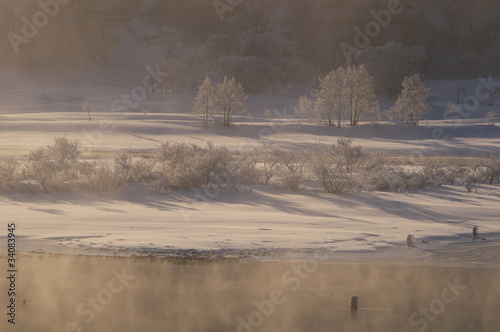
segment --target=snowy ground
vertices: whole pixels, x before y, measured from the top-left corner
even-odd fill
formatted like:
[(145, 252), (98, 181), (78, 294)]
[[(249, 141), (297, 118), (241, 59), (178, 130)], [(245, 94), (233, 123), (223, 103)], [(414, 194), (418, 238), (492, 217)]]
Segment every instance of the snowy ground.
[[(320, 193), (293, 194), (270, 187), (250, 187), (243, 193), (221, 192), (214, 197), (195, 191), (154, 194), (146, 187), (132, 187), (125, 191), (103, 195), (94, 193), (18, 194), (1, 193), (0, 206), (4, 222), (17, 222), (21, 249), (66, 252), (129, 253), (192, 249), (211, 251), (245, 250), (257, 254), (262, 251), (285, 252), (292, 258), (319, 248), (335, 254), (330, 259), (413, 261), (417, 262), (458, 261), (499, 264), (498, 255), (477, 255), (477, 248), (498, 254), (500, 236), (498, 216), (500, 187), (482, 185), (476, 192), (468, 193), (461, 187), (432, 188), (408, 194), (377, 192), (331, 195)], [(408, 163), (418, 161), (418, 156), (450, 156), (469, 160), (500, 153), (500, 128), (484, 124), (482, 116), (489, 108), (483, 107), (472, 117), (459, 122), (455, 127), (441, 115), (447, 100), (453, 100), (451, 82), (444, 86), (435, 82), (434, 101), (426, 126), (402, 127), (387, 123), (377, 126), (368, 123), (358, 127), (337, 129), (314, 125), (298, 125), (292, 114), (295, 99), (290, 97), (251, 97), (248, 108), (254, 117), (236, 116), (236, 125), (230, 128), (221, 128), (214, 125), (204, 129), (191, 113), (193, 96), (151, 95), (143, 105), (149, 112), (144, 116), (137, 108), (121, 113), (110, 112), (110, 106), (125, 88), (81, 88), (5, 89), (1, 91), (0, 126), (0, 156), (22, 156), (35, 148), (49, 144), (55, 136), (65, 135), (82, 140), (85, 156), (92, 157), (127, 149), (139, 154), (148, 152), (165, 140), (177, 140), (203, 145), (209, 141), (240, 151), (268, 139), (285, 148), (300, 148), (319, 141), (329, 143), (340, 137), (350, 137), (365, 148), (395, 155)], [(407, 234), (430, 241), (413, 250), (405, 248)], [(86, 99), (94, 105), (93, 121), (89, 121), (80, 106)], [(469, 235), (476, 224), (487, 241), (472, 241)], [(276, 119), (268, 120), (262, 116), (265, 108), (277, 108)]]
[[(354, 259), (363, 261), (367, 259), (425, 261), (446, 260), (450, 262), (454, 260), (452, 251), (447, 258), (445, 251), (458, 250), (456, 245), (481, 247), (500, 243), (500, 233), (498, 229), (498, 207), (500, 203), (500, 189), (494, 186), (480, 186), (477, 193), (469, 193), (462, 187), (443, 187), (407, 194), (376, 192), (340, 195), (316, 194), (293, 194), (270, 189), (252, 188), (252, 192), (236, 193), (224, 192), (213, 198), (196, 198), (194, 192), (174, 192), (167, 194), (154, 194), (146, 188), (106, 195), (75, 193), (59, 193), (51, 195), (14, 195), (0, 197), (0, 203), (4, 221), (16, 222), (20, 249), (75, 253), (130, 254), (135, 253), (146, 254), (151, 253), (166, 254), (174, 250), (193, 249), (229, 254), (235, 250), (249, 251), (249, 255), (261, 256), (263, 252), (287, 252), (296, 258), (315, 250), (328, 251), (330, 260)], [(428, 240), (429, 244), (419, 243), (417, 249), (406, 249), (406, 236), (413, 233), (417, 240)], [(460, 257), (465, 262), (477, 259), (478, 263), (500, 264), (498, 257)], [(470, 235), (473, 225), (479, 225), (481, 234), (488, 240), (473, 240)]]

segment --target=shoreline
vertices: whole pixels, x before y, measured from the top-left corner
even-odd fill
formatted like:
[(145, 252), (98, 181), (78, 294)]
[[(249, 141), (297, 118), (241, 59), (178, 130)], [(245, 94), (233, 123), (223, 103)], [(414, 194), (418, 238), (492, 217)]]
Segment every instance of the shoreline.
[[(492, 240), (480, 241), (424, 245), (420, 244), (415, 248), (410, 248), (402, 244), (390, 248), (371, 251), (351, 250), (337, 250), (330, 248), (271, 248), (251, 249), (229, 248), (207, 250), (190, 248), (171, 248), (167, 249), (151, 248), (137, 248), (129, 247), (124, 249), (110, 248), (89, 248), (63, 247), (47, 240), (30, 240), (22, 239), (22, 249), (18, 248), (17, 253), (21, 255), (33, 255), (31, 254), (107, 257), (144, 260), (173, 262), (180, 261), (208, 263), (219, 262), (250, 262), (254, 263), (263, 262), (285, 262), (314, 260), (320, 263), (341, 263), (432, 267), (485, 268), (500, 268), (500, 242)], [(0, 253), (0, 258), (6, 257)]]

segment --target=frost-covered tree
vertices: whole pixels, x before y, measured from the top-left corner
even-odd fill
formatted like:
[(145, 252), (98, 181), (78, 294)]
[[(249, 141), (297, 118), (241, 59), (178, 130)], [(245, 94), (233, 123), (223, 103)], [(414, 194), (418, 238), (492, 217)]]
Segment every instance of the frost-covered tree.
[(347, 108), (350, 112), (350, 126), (356, 126), (363, 119), (363, 115), (366, 113), (378, 111), (378, 104), (375, 100), (375, 93), (373, 87), (373, 79), (367, 70), (364, 65), (356, 66), (352, 65), (347, 68), (344, 76), (342, 93), (343, 97), (346, 101)]
[(333, 70), (322, 79), (320, 79), (320, 84), (319, 89), (314, 92), (314, 96), (317, 98), (315, 107), (315, 111), (320, 114), (327, 114), (328, 122), (331, 127), (333, 123), (332, 119), (335, 115), (337, 118), (337, 126), (341, 128), (341, 116), (345, 110), (346, 102), (345, 96), (346, 97), (344, 81), (347, 74), (347, 70), (341, 67), (336, 70)]
[(195, 104), (193, 109), (193, 113), (199, 115), (203, 120), (203, 124), (206, 128), (208, 125), (208, 119), (210, 115), (213, 111), (215, 94), (215, 87), (211, 83), (210, 77), (206, 77), (203, 83), (199, 87), (197, 96), (195, 100)]
[(294, 109), (295, 114), (300, 118), (306, 118), (308, 121), (310, 125), (315, 117), (315, 110), (313, 101), (305, 96), (301, 96), (299, 99), (298, 104)]
[(245, 111), (244, 103), (247, 97), (244, 92), (242, 85), (237, 82), (235, 78), (228, 79), (227, 77), (224, 77), (224, 81), (216, 86), (214, 97), (214, 114), (222, 117), (221, 126), (227, 127), (231, 125), (233, 114), (246, 112)]
[(451, 117), (452, 125), (453, 126), (455, 126), (455, 117), (454, 117), (457, 112), (458, 114), (458, 109), (455, 105), (450, 102), (448, 102), (448, 106), (447, 104), (445, 115), (447, 115), (450, 119)]
[(93, 110), (93, 106), (87, 101), (85, 101), (82, 107), (82, 109), (88, 113), (88, 116), (90, 122), (91, 120), (91, 113)]
[(429, 93), (429, 89), (422, 80), (419, 74), (415, 74), (411, 76), (405, 77), (402, 83), (403, 89), (395, 103), (395, 104), (389, 111), (389, 117), (404, 124), (409, 123), (415, 125), (417, 125), (422, 114), (426, 113), (430, 109), (427, 101), (430, 96)]
[(496, 121), (497, 113), (492, 111), (489, 111), (484, 117), (487, 123), (493, 126), (495, 125)]

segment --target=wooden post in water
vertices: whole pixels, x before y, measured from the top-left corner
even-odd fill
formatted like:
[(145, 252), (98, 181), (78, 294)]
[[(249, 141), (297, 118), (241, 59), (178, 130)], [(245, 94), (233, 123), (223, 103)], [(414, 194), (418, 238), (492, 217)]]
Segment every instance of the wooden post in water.
[(357, 296), (353, 296), (351, 297), (350, 306), (351, 310), (357, 310), (358, 308), (358, 298)]

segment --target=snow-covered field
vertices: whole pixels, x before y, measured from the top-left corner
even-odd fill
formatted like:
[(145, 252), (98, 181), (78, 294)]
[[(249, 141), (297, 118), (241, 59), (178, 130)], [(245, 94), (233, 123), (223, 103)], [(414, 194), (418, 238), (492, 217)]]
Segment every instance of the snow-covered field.
[[(217, 251), (247, 250), (258, 256), (261, 251), (286, 252), (294, 258), (315, 249), (325, 250), (332, 253), (330, 259), (378, 260), (424, 262), (439, 261), (499, 264), (496, 255), (475, 255), (476, 249), (484, 247), (489, 252), (498, 253), (500, 236), (498, 214), (500, 204), (500, 188), (496, 184), (478, 186), (477, 192), (469, 193), (461, 186), (446, 186), (407, 193), (375, 192), (335, 195), (313, 192), (295, 194), (271, 187), (250, 186), (240, 193), (222, 192), (214, 195), (195, 190), (157, 194), (150, 191), (148, 186), (132, 186), (119, 192), (103, 194), (75, 192), (61, 192), (53, 194), (16, 194), (4, 192), (0, 195), (0, 207), (4, 222), (16, 222), (21, 249), (62, 252), (145, 253), (190, 249)], [(443, 119), (444, 105), (453, 98), (452, 89), (453, 83), (431, 82), (432, 110), (428, 115), (429, 120), (417, 127), (404, 127), (384, 122), (380, 125), (365, 123), (358, 127), (330, 128), (324, 125), (298, 125), (292, 111), (297, 98), (287, 97), (250, 97), (247, 107), (252, 117), (243, 115), (235, 118), (235, 125), (227, 129), (213, 125), (205, 129), (191, 112), (194, 96), (150, 95), (144, 103), (145, 115), (138, 108), (122, 112), (110, 112), (110, 106), (126, 89), (122, 87), (110, 88), (31, 88), (1, 91), (0, 120), (0, 156), (22, 156), (35, 148), (49, 144), (55, 136), (66, 136), (81, 140), (86, 158), (95, 158), (126, 149), (139, 155), (146, 154), (161, 143), (170, 140), (188, 142), (203, 146), (208, 140), (237, 152), (266, 140), (288, 149), (300, 148), (316, 142), (331, 143), (339, 137), (349, 137), (369, 151), (379, 151), (398, 156), (403, 163), (418, 162), (420, 157), (458, 157), (470, 163), (476, 158), (500, 153), (500, 128), (485, 124), (482, 115), (491, 108), (482, 107), (472, 116), (453, 125), (449, 119)], [(405, 248), (408, 233), (426, 241), (413, 250)], [(487, 241), (473, 241), (469, 235), (474, 225), (479, 226), (481, 235), (486, 237)], [(95, 108), (90, 122), (81, 107), (84, 101), (89, 101)], [(275, 120), (266, 119), (263, 114), (266, 108), (275, 109)]]
[[(490, 246), (500, 240), (498, 228), (498, 209), (500, 198), (499, 186), (480, 186), (477, 193), (469, 193), (460, 187), (447, 187), (406, 194), (375, 192), (338, 195), (322, 194), (294, 194), (268, 189), (252, 188), (252, 192), (240, 193), (224, 192), (213, 198), (198, 196), (193, 192), (173, 192), (169, 194), (155, 194), (146, 188), (111, 194), (58, 193), (49, 195), (6, 195), (0, 198), (4, 220), (16, 223), (20, 249), (71, 253), (132, 254), (167, 254), (173, 250), (192, 249), (230, 254), (235, 251), (242, 250), (263, 258), (262, 251), (289, 251), (295, 259), (315, 250), (328, 252), (330, 260), (350, 259), (363, 261), (376, 258), (388, 261), (410, 260), (423, 261), (473, 262), (499, 264), (499, 258), (493, 255), (481, 257), (476, 255), (460, 257), (433, 255), (462, 246)], [(429, 243), (418, 243), (418, 249), (406, 249), (406, 237), (412, 233), (419, 242), (426, 239)], [(480, 232), (487, 240), (473, 240), (470, 233), (474, 225), (480, 225)]]

